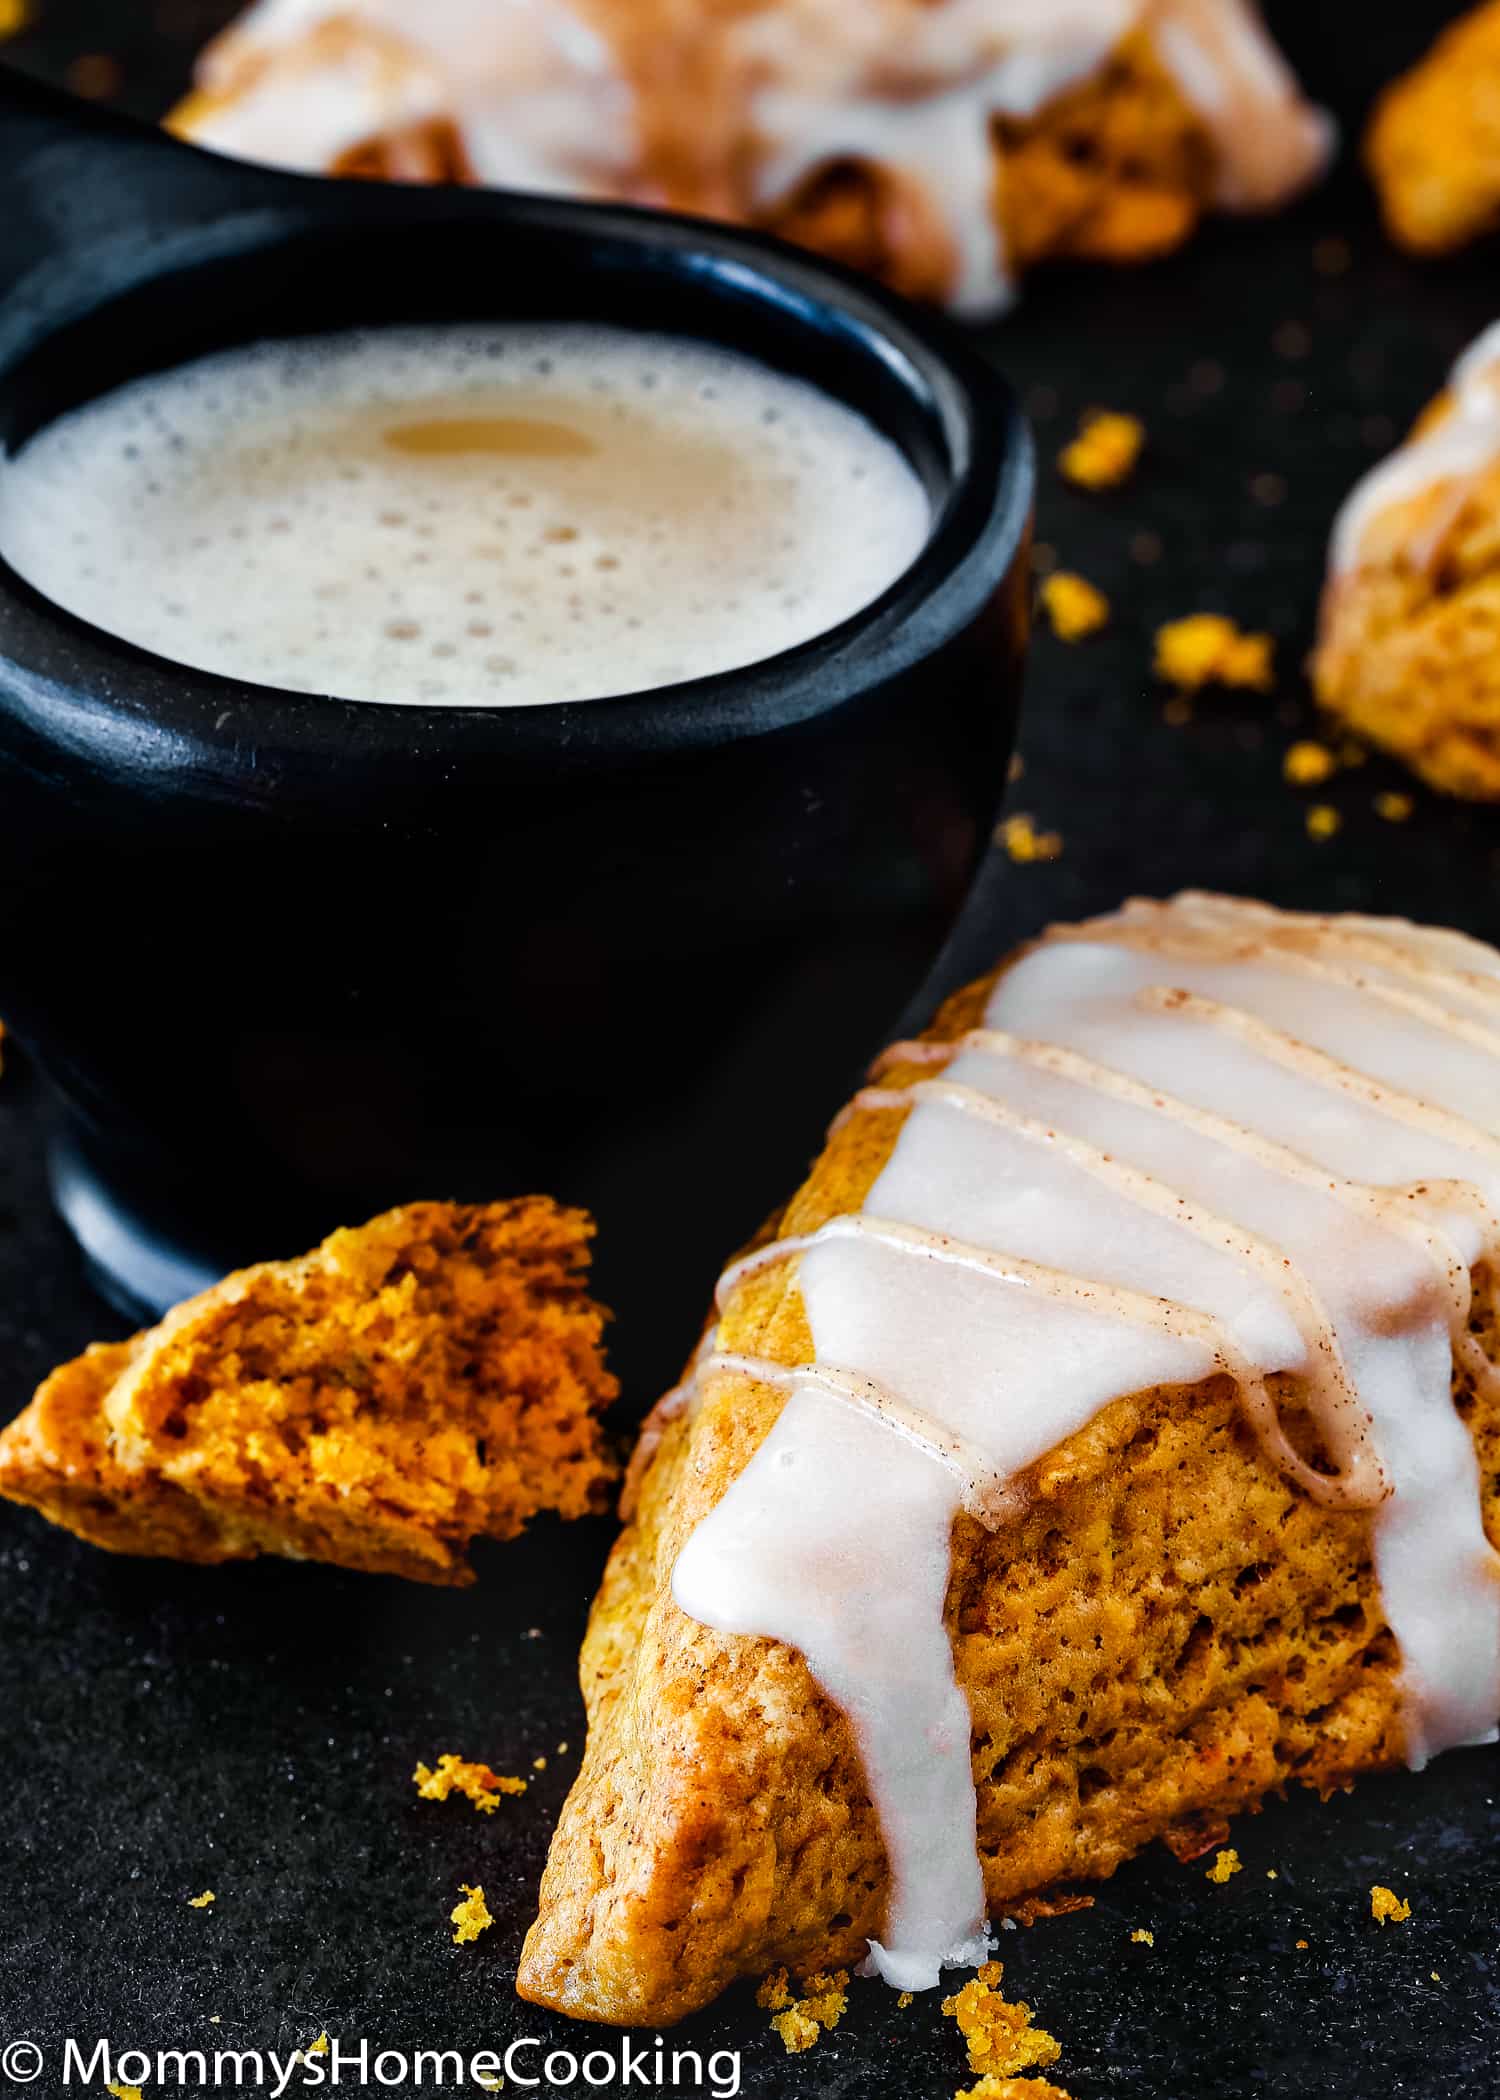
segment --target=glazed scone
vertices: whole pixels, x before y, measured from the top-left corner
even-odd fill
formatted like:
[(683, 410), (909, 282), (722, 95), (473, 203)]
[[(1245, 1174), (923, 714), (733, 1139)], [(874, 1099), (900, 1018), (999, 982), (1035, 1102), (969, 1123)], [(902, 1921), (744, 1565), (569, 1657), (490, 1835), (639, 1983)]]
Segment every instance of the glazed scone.
[(672, 0), (408, 0), (260, 0), (203, 54), (197, 92), (175, 113), (175, 128), (204, 146), (312, 170), (531, 189), (659, 205), (760, 226), (880, 275), (903, 290), (979, 315), (1004, 306), (1024, 268), (1050, 255), (1135, 260), (1175, 247), (1208, 209), (1273, 209), (1322, 170), (1331, 144), (1328, 120), (1305, 104), (1250, 0), (808, 0), (723, 0), (689, 9)]
[(0, 1492), (109, 1551), (210, 1563), (276, 1554), (451, 1585), (472, 1580), (465, 1553), (474, 1538), (510, 1538), (543, 1509), (572, 1517), (605, 1507), (614, 1468), (600, 1416), (618, 1390), (602, 1363), (603, 1312), (583, 1292), (591, 1224), (584, 1214), (534, 1198), (481, 1206), (417, 1202), (333, 1235), (307, 1257), (241, 1270), (125, 1343), (97, 1345), (53, 1373), (0, 1439)]
[(1335, 525), (1313, 668), (1318, 702), (1348, 728), (1401, 758), (1435, 788), (1471, 800), (1500, 800), (1500, 329), (1499, 325), (1481, 336), (1454, 368), (1447, 391), (1430, 405), (1405, 443), (1355, 488)]
[(1423, 60), (1384, 92), (1369, 127), (1364, 155), (1377, 189), (1387, 230), (1400, 244), (1421, 254), (1451, 251), (1500, 225), (1500, 0), (1486, 0), (1441, 33)]
[(902, 1988), (932, 1987), (942, 1963), (982, 1958), (985, 1919), (1061, 1882), (1102, 1877), (1155, 1837), (1191, 1853), (1223, 1835), (1225, 1818), (1295, 1778), (1320, 1788), (1492, 1734), (1500, 1706), (1500, 1418), (1492, 1266), (1500, 1244), (1500, 955), (1476, 942), (1387, 920), (1311, 920), (1229, 900), (1190, 896), (1052, 933), (950, 1003), (927, 1038), (892, 1052), (844, 1116), (769, 1244), (731, 1266), (691, 1374), (647, 1423), (630, 1480), (628, 1523), (603, 1580), (582, 1654), (587, 1753), (556, 1832), (518, 1982), (523, 1996), (584, 2018), (651, 2025), (685, 2016), (740, 1976), (872, 1964)]

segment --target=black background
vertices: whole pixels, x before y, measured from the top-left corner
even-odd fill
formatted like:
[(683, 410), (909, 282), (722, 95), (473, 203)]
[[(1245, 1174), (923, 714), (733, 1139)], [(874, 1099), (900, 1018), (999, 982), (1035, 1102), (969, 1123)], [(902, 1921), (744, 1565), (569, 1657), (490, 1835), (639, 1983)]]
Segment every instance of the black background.
[[(37, 2093), (61, 2091), (61, 2038), (109, 2035), (118, 2047), (296, 2047), (327, 2031), (387, 2048), (499, 2046), (516, 2034), (587, 2036), (516, 2002), (511, 1983), (550, 1828), (582, 1743), (575, 1647), (611, 1527), (540, 1528), (514, 1548), (481, 1550), (479, 1587), (458, 1595), (277, 1563), (208, 1573), (109, 1559), (8, 1508), (0, 1522), (0, 2040), (28, 2035), (50, 2053)], [(987, 341), (1026, 393), (1043, 454), (1040, 542), (1113, 599), (1110, 633), (1075, 649), (1038, 634), (1013, 808), (1064, 836), (1059, 860), (1009, 869), (988, 900), (996, 954), (1043, 923), (1192, 882), (1298, 905), (1398, 911), (1500, 937), (1500, 816), (1416, 793), (1409, 822), (1383, 822), (1373, 797), (1411, 782), (1376, 759), (1311, 792), (1283, 783), (1284, 748), (1314, 727), (1304, 678), (1328, 525), (1339, 496), (1437, 388), (1450, 358), (1499, 308), (1494, 246), (1438, 265), (1407, 262), (1382, 240), (1353, 145), (1374, 89), (1418, 54), (1451, 5), (1309, 1), (1269, 12), (1308, 85), (1346, 125), (1336, 176), (1295, 211), (1266, 224), (1216, 224), (1185, 254), (1142, 272), (1050, 272)], [(1065, 2045), (1056, 2075), (1079, 2100), (1493, 2095), (1500, 2087), (1500, 1853), (1496, 1753), (1480, 1749), (1320, 1804), (1302, 1795), (1236, 1827), (1244, 1872), (1221, 1888), (1157, 1850), (1102, 1887), (1094, 1910), (1001, 1936), (1008, 1982)], [(40, 1090), (14, 1050), (0, 1085), (0, 1411), (15, 1411), (54, 1362), (121, 1326), (90, 1294), (42, 1192)], [(744, 1990), (682, 2032), (701, 2047), (744, 2046), (746, 2093), (942, 2096), (968, 2081), (960, 2039), (929, 1997), (903, 2012), (875, 1985), (855, 1987), (844, 2024), (810, 2055), (789, 2059)], [(7, 49), (21, 64), (154, 115), (182, 88), (194, 43), (230, 10), (218, 0), (40, 0), (40, 18)], [(1148, 667), (1157, 622), (1215, 608), (1279, 638), (1274, 696), (1208, 696), (1174, 726)], [(1083, 409), (1131, 409), (1149, 425), (1149, 452), (1130, 486), (1102, 497), (1070, 490), (1051, 464)], [(491, 1818), (415, 1801), (411, 1765), (448, 1748), (535, 1776)], [(650, 1302), (618, 1303), (627, 1363), (666, 1370), (691, 1337), (657, 1331)], [(498, 1924), (473, 1947), (454, 1948), (446, 1921), (460, 1880), (482, 1881)], [(711, 1282), (716, 1258), (681, 1217), (660, 1219), (664, 1259)], [(1412, 1899), (1408, 1925), (1375, 1927), (1367, 1892), (1379, 1880)], [(1334, 839), (1310, 841), (1304, 817), (1315, 800), (1343, 813)], [(219, 1901), (199, 1912), (186, 1899), (211, 1885)], [(164, 959), (142, 945), (143, 984)]]

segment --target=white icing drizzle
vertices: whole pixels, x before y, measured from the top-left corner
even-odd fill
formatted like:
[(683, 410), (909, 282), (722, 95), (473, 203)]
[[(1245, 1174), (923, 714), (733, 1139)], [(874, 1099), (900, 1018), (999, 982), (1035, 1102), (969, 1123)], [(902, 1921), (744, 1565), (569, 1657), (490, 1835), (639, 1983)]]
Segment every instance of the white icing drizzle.
[[(996, 1527), (1019, 1508), (1020, 1475), (1122, 1394), (1228, 1373), (1265, 1452), (1298, 1490), (1333, 1508), (1368, 1510), (1384, 1614), (1400, 1648), (1406, 1756), (1415, 1767), (1446, 1746), (1492, 1739), (1500, 1712), (1500, 1565), (1483, 1532), (1477, 1461), (1450, 1394), (1454, 1362), (1492, 1391), (1497, 1377), (1468, 1327), (1473, 1265), (1500, 1258), (1500, 960), (1466, 936), (1365, 917), (1322, 918), (1191, 893), (1050, 934), (999, 978), (981, 1025), (952, 1044), (895, 1045), (849, 1113), (902, 1112), (897, 1142), (862, 1211), (753, 1251), (724, 1272), (718, 1306), (767, 1266), (793, 1262), (815, 1354), (791, 1367), (720, 1352), (714, 1331), (669, 1406), (679, 1412), (719, 1376), (755, 1377), (788, 1392), (762, 1448), (684, 1546), (672, 1576), (677, 1604), (707, 1625), (793, 1644), (853, 1726), (892, 1872), (886, 1924), (870, 1963), (899, 1988), (931, 1987), (945, 1964), (975, 1959), (986, 1932), (967, 1729), (944, 1626), (951, 1528), (961, 1508)], [(1327, 1468), (1298, 1453), (1281, 1425), (1276, 1397), (1287, 1379), (1316, 1422)], [(899, 1088), (878, 1081), (899, 1064), (919, 1071)]]
[[(1003, 117), (1024, 119), (1101, 68), (1124, 39), (1142, 31), (1211, 136), (1217, 154), (1217, 202), (1231, 210), (1275, 205), (1322, 170), (1333, 145), (1330, 121), (1305, 103), (1249, 0), (820, 0), (748, 0), (736, 17), (683, 32), (664, 20), (646, 82), (622, 52), (640, 29), (621, 0), (425, 0), (259, 0), (209, 54), (202, 75), (210, 103), (192, 113), (188, 128), (201, 143), (310, 168), (324, 167), (352, 147), (434, 117), (454, 122), (479, 182), (654, 200), (653, 171), (641, 168), (649, 96), (689, 99), (667, 127), (688, 137), (701, 172), (718, 165), (701, 196), (675, 200), (716, 209), (746, 180), (751, 204), (774, 208), (829, 162), (852, 159), (877, 168), (900, 185), (908, 238), (949, 258), (950, 305), (972, 316), (1002, 309), (1013, 291), (996, 212), (992, 126)], [(674, 36), (721, 40), (709, 95), (675, 78), (669, 48)]]
[(1374, 522), (1396, 507), (1430, 494), (1434, 498), (1426, 514), (1416, 520), (1403, 552), (1417, 568), (1431, 564), (1478, 479), (1500, 460), (1500, 324), (1488, 327), (1457, 360), (1449, 376), (1449, 399), (1442, 414), (1363, 477), (1348, 496), (1335, 521), (1329, 560), (1336, 574), (1357, 566)]

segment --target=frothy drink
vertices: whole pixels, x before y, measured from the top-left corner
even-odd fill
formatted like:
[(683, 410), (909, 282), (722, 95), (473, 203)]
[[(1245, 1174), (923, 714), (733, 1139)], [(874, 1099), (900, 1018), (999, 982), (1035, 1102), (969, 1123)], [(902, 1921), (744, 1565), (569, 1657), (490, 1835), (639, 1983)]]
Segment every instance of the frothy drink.
[(927, 496), (901, 453), (856, 414), (815, 389), (746, 359), (683, 339), (593, 327), (497, 325), (373, 331), (227, 352), (126, 387), (48, 426), (0, 469), (0, 554), (43, 595), (102, 628), (178, 662), (266, 684), (378, 703), (533, 706), (644, 689), (753, 662), (827, 630), (875, 598), (911, 564), (931, 528)]

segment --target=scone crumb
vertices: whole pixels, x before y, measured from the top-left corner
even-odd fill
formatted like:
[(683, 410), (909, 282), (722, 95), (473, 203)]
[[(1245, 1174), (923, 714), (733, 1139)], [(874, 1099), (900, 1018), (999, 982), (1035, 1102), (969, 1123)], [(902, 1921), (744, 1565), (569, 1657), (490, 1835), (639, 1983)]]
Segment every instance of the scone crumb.
[(1384, 820), (1390, 822), (1404, 822), (1411, 816), (1414, 805), (1413, 796), (1399, 791), (1383, 791), (1374, 798), (1375, 812)]
[(463, 1900), (450, 1912), (450, 1919), (456, 1928), (452, 1936), (455, 1944), (465, 1944), (476, 1940), (481, 1932), (493, 1925), (494, 1921), (486, 1903), (482, 1885), (459, 1884)]
[(1129, 1936), (1133, 1943), (1143, 1944), (1149, 1947), (1154, 1947), (1154, 1932), (1146, 1928), (1134, 1928)]
[(305, 2054), (309, 2057), (315, 2057), (328, 2054), (330, 2046), (329, 2038), (327, 2033), (324, 2029), (315, 2040), (309, 2044)]
[(547, 1769), (548, 1761), (546, 1755), (538, 1755), (532, 1759), (532, 1766), (535, 1771), (542, 1772)]
[[(1012, 2077), (1034, 2066), (1045, 2067), (1058, 2059), (1062, 2047), (1052, 2035), (1032, 2025), (1031, 2008), (1023, 2002), (1006, 2002), (998, 1991), (1002, 1971), (999, 1962), (987, 1962), (979, 1970), (974, 1978), (941, 2004), (943, 2013), (954, 2017), (967, 2046), (971, 2070), (996, 2081)], [(981, 2088), (981, 2100), (993, 2100), (993, 2094), (986, 2095)]]
[(196, 1909), (204, 1909), (212, 1905), (216, 1900), (216, 1893), (211, 1889), (205, 1889), (201, 1894), (193, 1898), (187, 1899), (188, 1907)]
[(1063, 845), (1062, 835), (1055, 831), (1037, 831), (1030, 814), (1018, 813), (1003, 820), (999, 828), (998, 840), (1012, 861), (1021, 864), (1056, 860), (1061, 856)]
[(1283, 775), (1289, 783), (1299, 786), (1318, 785), (1330, 778), (1337, 768), (1337, 757), (1328, 747), (1314, 740), (1301, 740), (1288, 747), (1283, 760)]
[(1319, 841), (1333, 837), (1341, 827), (1343, 818), (1337, 808), (1328, 804), (1317, 804), (1308, 809), (1306, 815), (1306, 828), (1310, 838)]
[(1389, 1922), (1404, 1922), (1410, 1918), (1411, 1912), (1410, 1902), (1397, 1897), (1394, 1891), (1387, 1887), (1378, 1884), (1372, 1886), (1370, 1893), (1372, 1918), (1383, 1925)]
[(1040, 589), (1040, 598), (1056, 636), (1066, 644), (1079, 641), (1102, 629), (1108, 622), (1111, 610), (1109, 600), (1098, 588), (1075, 572), (1058, 571), (1045, 577)]
[(114, 2096), (116, 2100), (143, 2100), (141, 2087), (121, 2084), (108, 2084), (105, 2091)]
[(779, 2011), (793, 2002), (786, 1969), (782, 1967), (771, 1970), (759, 1985), (756, 1994), (756, 2004), (764, 2010)]
[(1070, 2096), (1050, 2081), (1026, 2077), (1014, 2078), (987, 2074), (971, 2087), (955, 2094), (955, 2100), (1070, 2100)]
[(456, 1792), (467, 1798), (479, 1812), (493, 1813), (501, 1795), (525, 1794), (528, 1782), (522, 1777), (497, 1774), (487, 1764), (462, 1759), (450, 1752), (440, 1756), (434, 1769), (419, 1761), (412, 1775), (419, 1798), (443, 1802)]
[(27, 25), (28, 14), (27, 0), (0, 0), (0, 39), (12, 37)]
[(1093, 490), (1118, 486), (1130, 477), (1145, 443), (1145, 426), (1133, 415), (1111, 411), (1094, 411), (1084, 417), (1078, 435), (1062, 450), (1057, 463), (1064, 476), (1078, 486)]
[(909, 2007), (914, 2001), (914, 1994), (910, 1991), (902, 1991), (897, 1997), (897, 2008), (903, 2010)]
[(818, 2041), (821, 2031), (816, 2021), (804, 2014), (794, 2005), (774, 2016), (771, 2025), (781, 2039), (788, 2054), (800, 2053), (809, 2049)]
[(1309, 1948), (1309, 1943), (1305, 1938), (1300, 1938), (1294, 1943), (1297, 1950), (1305, 1950)]
[(801, 1979), (802, 1996), (793, 2002), (785, 1968), (770, 1972), (757, 1992), (757, 2001), (776, 2013), (771, 2023), (789, 2054), (800, 2053), (812, 2047), (824, 2032), (835, 2028), (847, 2007), (848, 1971), (818, 1972)]
[(1225, 1848), (1217, 1851), (1213, 1866), (1206, 1870), (1206, 1878), (1219, 1885), (1227, 1883), (1232, 1876), (1243, 1869), (1236, 1848)]
[(1274, 684), (1274, 639), (1268, 633), (1243, 631), (1229, 616), (1202, 612), (1165, 623), (1155, 631), (1155, 675), (1182, 691), (1196, 691), (1209, 684), (1266, 691)]

